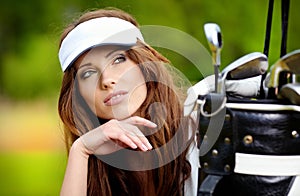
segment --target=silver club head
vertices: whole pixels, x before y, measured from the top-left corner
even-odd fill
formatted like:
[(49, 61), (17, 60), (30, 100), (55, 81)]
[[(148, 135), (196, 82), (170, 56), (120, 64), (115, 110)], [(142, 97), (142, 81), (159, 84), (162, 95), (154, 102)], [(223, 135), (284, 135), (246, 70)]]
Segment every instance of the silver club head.
[(228, 79), (244, 79), (253, 77), (264, 74), (267, 71), (268, 67), (268, 59), (266, 55), (262, 53), (258, 52), (255, 52), (251, 53), (241, 57), (233, 62), (223, 69), (221, 73), (222, 77), (221, 81), (219, 84), (218, 89), (223, 93), (227, 92), (226, 91), (225, 86), (225, 80)]
[(209, 46), (210, 49), (212, 53), (212, 59), (214, 68), (215, 82), (215, 92), (219, 93), (222, 91), (218, 87), (221, 80), (219, 69), (221, 60), (221, 56), (220, 54), (222, 47), (223, 43), (222, 42), (222, 36), (220, 28), (217, 24), (213, 23), (208, 23), (204, 25), (204, 30)]
[(222, 42), (222, 36), (220, 28), (217, 24), (213, 23), (206, 23), (204, 26), (204, 30), (209, 46), (210, 49), (213, 55), (214, 64), (220, 65), (220, 58), (217, 57), (217, 54), (221, 52), (220, 51), (222, 48), (223, 43)]
[(262, 53), (258, 52), (255, 52), (251, 53), (241, 57), (230, 64), (223, 69), (221, 73), (222, 75), (222, 79), (244, 79), (264, 74), (267, 71), (268, 67), (268, 59), (266, 55)]
[(279, 76), (282, 71), (287, 71), (291, 72), (295, 74), (300, 74), (300, 50), (296, 50), (294, 51), (289, 53), (280, 58), (271, 68), (270, 79), (268, 85), (269, 88), (277, 88), (279, 85)]
[(300, 105), (300, 83), (291, 83), (283, 85), (279, 92), (278, 97), (280, 99), (287, 99), (292, 103), (296, 105)]

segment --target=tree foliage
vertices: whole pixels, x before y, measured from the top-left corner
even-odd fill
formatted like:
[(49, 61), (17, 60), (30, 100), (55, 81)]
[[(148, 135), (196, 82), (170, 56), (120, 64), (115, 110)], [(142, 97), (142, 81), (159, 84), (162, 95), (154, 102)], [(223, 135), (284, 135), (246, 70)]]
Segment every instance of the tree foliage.
[[(239, 57), (254, 51), (263, 52), (265, 33), (265, 26), (267, 17), (268, 1), (264, 0), (243, 1), (235, 0), (222, 0), (217, 1), (205, 0), (169, 0), (161, 1), (145, 0), (141, 1), (119, 0), (54, 0), (50, 1), (32, 0), (5, 0), (0, 7), (0, 93), (11, 98), (20, 99), (25, 99), (58, 94), (62, 74), (59, 65), (57, 56), (59, 35), (64, 26), (81, 13), (88, 9), (108, 7), (116, 7), (124, 10), (134, 15), (141, 25), (161, 25), (176, 28), (189, 34), (200, 41), (208, 49), (202, 26), (208, 22), (215, 22), (219, 24), (223, 34), (224, 46), (222, 50), (222, 68)], [(271, 66), (279, 57), (281, 37), (280, 14), (280, 0), (275, 1), (273, 17), (269, 62)], [(288, 40), (288, 52), (300, 48), (299, 34), (300, 28), (297, 24), (300, 1), (291, 0)], [(190, 63), (182, 58), (170, 55), (172, 62), (192, 81), (197, 81), (202, 78), (194, 72)]]

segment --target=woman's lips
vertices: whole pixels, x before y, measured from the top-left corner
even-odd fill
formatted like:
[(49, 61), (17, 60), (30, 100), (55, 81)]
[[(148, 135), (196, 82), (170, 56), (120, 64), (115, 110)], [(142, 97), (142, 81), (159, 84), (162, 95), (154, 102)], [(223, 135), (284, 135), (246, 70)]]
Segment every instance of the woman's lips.
[(119, 91), (112, 93), (107, 96), (104, 100), (104, 104), (108, 106), (111, 106), (116, 105), (123, 101), (125, 99), (125, 95), (129, 94), (128, 93), (127, 91)]

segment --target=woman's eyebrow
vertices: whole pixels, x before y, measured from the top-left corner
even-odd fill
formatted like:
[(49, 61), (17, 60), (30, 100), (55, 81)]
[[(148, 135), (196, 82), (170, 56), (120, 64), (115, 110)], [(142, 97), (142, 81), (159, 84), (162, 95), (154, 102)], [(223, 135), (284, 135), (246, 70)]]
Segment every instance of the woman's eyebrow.
[[(109, 52), (105, 55), (105, 58), (109, 58), (111, 56), (115, 53), (119, 51), (125, 51), (121, 48), (118, 48)], [(85, 63), (87, 64), (80, 65), (78, 69), (78, 70), (82, 68), (87, 66), (91, 66), (93, 64), (89, 63)]]
[(91, 63), (87, 63), (79, 66), (78, 70), (82, 68), (87, 66), (91, 66)]
[(105, 58), (109, 58), (110, 56), (116, 52), (120, 51), (124, 51), (120, 48), (113, 50), (109, 52), (109, 53), (105, 55)]

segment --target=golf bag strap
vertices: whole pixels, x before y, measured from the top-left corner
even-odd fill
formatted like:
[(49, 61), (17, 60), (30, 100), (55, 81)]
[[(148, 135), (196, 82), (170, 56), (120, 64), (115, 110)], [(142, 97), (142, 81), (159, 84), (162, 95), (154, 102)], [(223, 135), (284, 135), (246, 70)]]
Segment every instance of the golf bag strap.
[(218, 175), (211, 175), (211, 174), (207, 176), (202, 183), (199, 189), (198, 196), (212, 196), (216, 187), (219, 182), (223, 177), (224, 176)]
[(235, 159), (236, 163), (234, 171), (236, 173), (253, 175), (272, 176), (296, 176), (293, 181), (289, 189), (288, 196), (298, 196), (300, 192), (300, 156), (284, 156), (262, 155), (248, 154), (240, 153), (236, 153)]
[(235, 153), (235, 167), (234, 172), (236, 173), (253, 175), (272, 176), (300, 176), (300, 156), (298, 155), (281, 156), (271, 155), (263, 155), (251, 154), (239, 153)]

